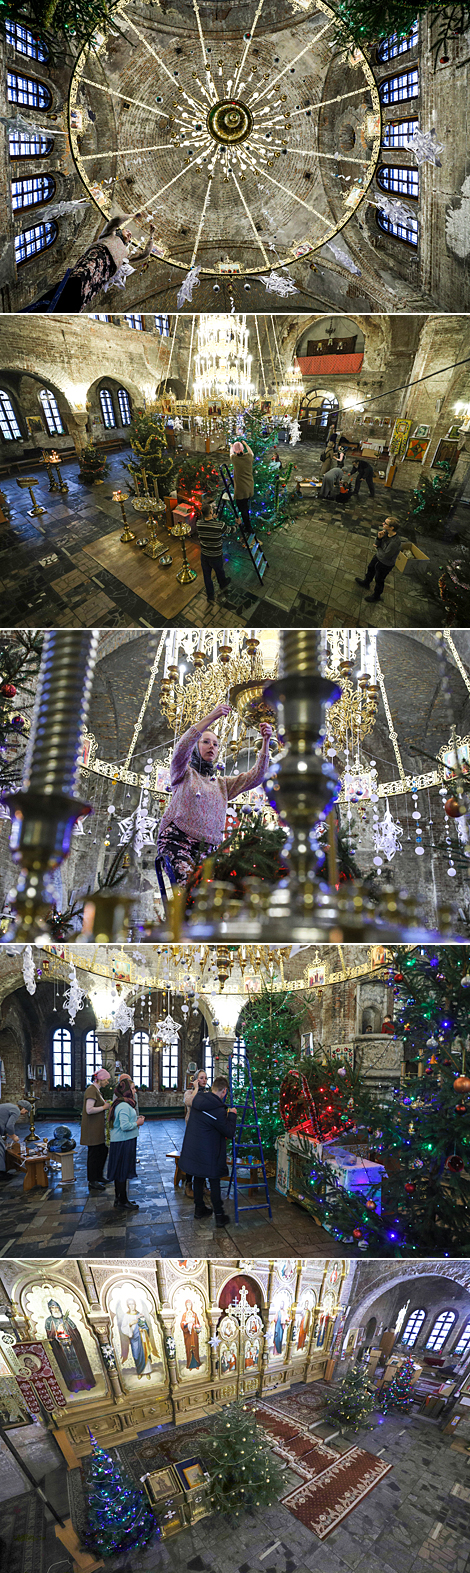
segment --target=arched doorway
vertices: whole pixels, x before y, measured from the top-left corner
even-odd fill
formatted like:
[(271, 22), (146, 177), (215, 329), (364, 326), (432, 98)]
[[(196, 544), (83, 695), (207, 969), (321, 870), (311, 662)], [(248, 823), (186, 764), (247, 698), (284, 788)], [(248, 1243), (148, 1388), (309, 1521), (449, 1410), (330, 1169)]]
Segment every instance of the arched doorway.
[(299, 418), (303, 438), (315, 442), (321, 441), (326, 438), (328, 430), (333, 426), (336, 433), (339, 417), (339, 402), (334, 394), (324, 394), (311, 389), (302, 401)]

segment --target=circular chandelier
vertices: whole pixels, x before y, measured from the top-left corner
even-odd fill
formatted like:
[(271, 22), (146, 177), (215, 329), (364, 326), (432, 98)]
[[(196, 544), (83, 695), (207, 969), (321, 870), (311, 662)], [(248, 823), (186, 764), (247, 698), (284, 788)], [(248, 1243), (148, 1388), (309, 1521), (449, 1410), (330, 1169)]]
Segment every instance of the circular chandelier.
[(195, 357), (195, 374), (193, 388), (193, 398), (196, 405), (212, 398), (244, 404), (253, 399), (256, 391), (251, 377), (252, 365), (252, 356), (249, 350), (249, 332), (245, 315), (214, 315), (204, 314), (199, 317), (197, 349)]

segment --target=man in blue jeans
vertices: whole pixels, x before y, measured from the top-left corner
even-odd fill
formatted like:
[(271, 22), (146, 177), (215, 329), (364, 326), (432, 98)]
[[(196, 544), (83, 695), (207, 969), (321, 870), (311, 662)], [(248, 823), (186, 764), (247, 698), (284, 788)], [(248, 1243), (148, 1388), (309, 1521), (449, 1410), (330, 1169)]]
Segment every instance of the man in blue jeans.
[(220, 588), (226, 588), (232, 580), (226, 576), (224, 567), (222, 541), (222, 526), (212, 501), (208, 500), (201, 504), (201, 515), (196, 522), (196, 530), (201, 552), (201, 564), (208, 601), (214, 602), (215, 594), (212, 579), (212, 573), (214, 569)]

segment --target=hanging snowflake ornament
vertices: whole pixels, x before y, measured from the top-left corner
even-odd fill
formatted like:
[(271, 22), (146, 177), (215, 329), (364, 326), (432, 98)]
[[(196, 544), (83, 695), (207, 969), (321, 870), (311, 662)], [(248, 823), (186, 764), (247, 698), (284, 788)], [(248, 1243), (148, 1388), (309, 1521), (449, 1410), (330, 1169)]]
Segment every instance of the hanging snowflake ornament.
[(126, 287), (127, 278), (136, 271), (125, 258), (124, 259), (115, 274), (106, 282), (101, 286), (105, 293), (110, 289), (116, 287), (122, 289)]
[(86, 995), (79, 986), (77, 978), (74, 964), (72, 963), (69, 974), (69, 986), (64, 996), (63, 1003), (63, 1008), (68, 1014), (70, 1023), (73, 1025), (75, 1021), (77, 1013), (82, 1009), (86, 999)]
[(166, 1016), (156, 1022), (155, 1031), (165, 1047), (170, 1045), (175, 1042), (181, 1029), (181, 1024), (179, 1024), (172, 1018), (169, 1012)]
[(134, 1028), (134, 1010), (129, 1007), (124, 999), (121, 999), (114, 1016), (114, 1027), (122, 1033)]
[(417, 126), (412, 135), (405, 138), (404, 146), (414, 153), (416, 160), (418, 164), (427, 161), (441, 168), (441, 162), (437, 155), (444, 150), (444, 144), (439, 144), (434, 128), (429, 132), (424, 132)]
[(374, 841), (376, 856), (373, 861), (377, 869), (382, 867), (383, 857), (389, 862), (398, 851), (402, 851), (401, 842), (403, 835), (403, 828), (398, 821), (394, 821), (391, 812), (388, 800), (383, 819), (379, 820), (378, 816), (374, 818)]
[(330, 250), (338, 262), (349, 272), (356, 275), (361, 276), (361, 270), (353, 261), (345, 251), (333, 241), (329, 241), (326, 245), (326, 249)]
[(298, 288), (295, 282), (289, 274), (280, 274), (272, 270), (268, 275), (260, 276), (260, 282), (264, 283), (266, 290), (270, 293), (274, 293), (284, 297), (294, 293), (298, 293)]
[(36, 987), (35, 970), (31, 945), (27, 945), (24, 950), (22, 966), (23, 977), (27, 991), (32, 996), (36, 991)]
[(177, 308), (179, 311), (185, 302), (192, 303), (193, 291), (200, 283), (200, 278), (201, 266), (198, 265), (191, 268), (185, 277), (177, 295)]
[(403, 202), (396, 198), (390, 198), (378, 193), (373, 193), (368, 195), (368, 200), (395, 223), (399, 223), (409, 227), (410, 222), (415, 216), (406, 206)]

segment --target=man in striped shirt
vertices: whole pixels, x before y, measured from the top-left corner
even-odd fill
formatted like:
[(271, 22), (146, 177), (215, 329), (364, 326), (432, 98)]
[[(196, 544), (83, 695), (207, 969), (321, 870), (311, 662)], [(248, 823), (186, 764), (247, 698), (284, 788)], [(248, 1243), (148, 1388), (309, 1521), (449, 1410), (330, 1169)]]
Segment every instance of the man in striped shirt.
[(208, 601), (212, 602), (216, 599), (211, 575), (214, 569), (220, 588), (226, 588), (232, 580), (226, 576), (224, 567), (222, 541), (222, 527), (212, 500), (202, 501), (201, 514), (196, 523), (197, 535), (201, 551), (201, 564)]

